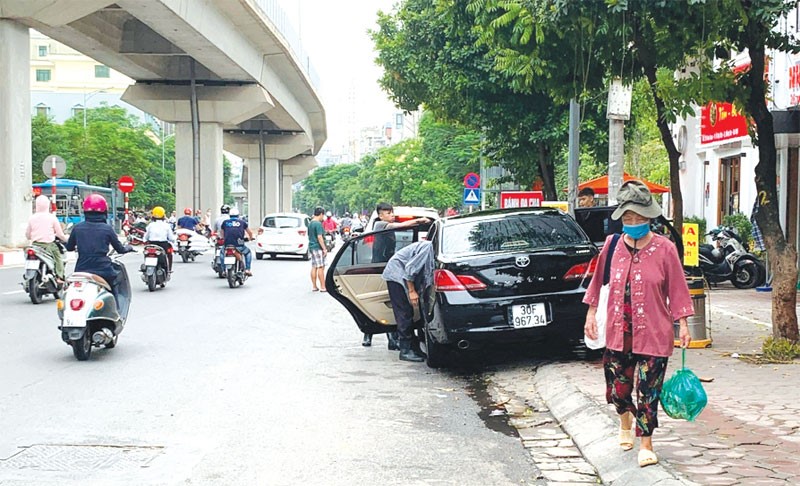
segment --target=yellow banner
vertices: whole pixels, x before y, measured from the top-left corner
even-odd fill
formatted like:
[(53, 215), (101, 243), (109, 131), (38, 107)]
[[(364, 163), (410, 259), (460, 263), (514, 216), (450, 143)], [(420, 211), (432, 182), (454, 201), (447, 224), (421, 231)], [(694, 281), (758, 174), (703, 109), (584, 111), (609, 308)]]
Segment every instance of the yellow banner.
[(541, 204), (542, 207), (551, 207), (560, 209), (565, 212), (568, 212), (568, 203), (565, 201), (542, 201)]
[(683, 223), (683, 234), (684, 256), (684, 266), (699, 266), (699, 225), (695, 223)]

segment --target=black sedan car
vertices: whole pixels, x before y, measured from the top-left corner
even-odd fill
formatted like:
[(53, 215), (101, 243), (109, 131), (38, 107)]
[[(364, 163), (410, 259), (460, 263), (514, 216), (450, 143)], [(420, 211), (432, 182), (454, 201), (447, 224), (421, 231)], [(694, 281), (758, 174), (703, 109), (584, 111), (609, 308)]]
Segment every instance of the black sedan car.
[(395, 330), (395, 323), (385, 281), (380, 277), (386, 262), (372, 260), (372, 247), (389, 233), (395, 232), (396, 249), (422, 238), (429, 238), (434, 246), (435, 260), (434, 285), (423, 297), (414, 317), (429, 367), (445, 366), (451, 351), (468, 349), (489, 342), (513, 342), (552, 336), (581, 337), (587, 308), (581, 301), (595, 266), (598, 249), (571, 216), (551, 207), (477, 212), (438, 220), (426, 233), (417, 228), (390, 230), (362, 235), (347, 242), (331, 264), (325, 280), (330, 294), (350, 312), (361, 331), (376, 334)]

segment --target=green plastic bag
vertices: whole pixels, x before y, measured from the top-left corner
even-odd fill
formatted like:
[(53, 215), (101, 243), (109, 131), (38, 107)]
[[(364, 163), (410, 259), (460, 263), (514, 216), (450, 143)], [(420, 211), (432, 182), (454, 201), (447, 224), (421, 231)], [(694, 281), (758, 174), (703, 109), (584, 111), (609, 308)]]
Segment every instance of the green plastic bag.
[(676, 371), (671, 378), (664, 383), (660, 398), (661, 404), (666, 414), (671, 418), (692, 421), (700, 414), (707, 404), (707, 395), (698, 377), (690, 370), (685, 367), (685, 347), (682, 353), (682, 368)]

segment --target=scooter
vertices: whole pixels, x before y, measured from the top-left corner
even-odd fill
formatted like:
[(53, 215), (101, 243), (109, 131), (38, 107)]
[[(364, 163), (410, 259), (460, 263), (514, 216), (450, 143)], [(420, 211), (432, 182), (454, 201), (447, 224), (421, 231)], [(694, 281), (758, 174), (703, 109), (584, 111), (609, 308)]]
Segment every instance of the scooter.
[(149, 292), (155, 291), (157, 287), (164, 288), (170, 279), (171, 275), (168, 266), (168, 254), (173, 251), (171, 246), (165, 253), (163, 248), (157, 245), (148, 244), (143, 248), (144, 262), (140, 268), (142, 273), (141, 278), (147, 284)]
[(706, 236), (711, 236), (716, 245), (701, 244), (699, 251), (699, 265), (703, 275), (709, 283), (717, 283), (729, 280), (735, 287), (743, 289), (753, 288), (764, 282), (766, 275), (765, 265), (754, 255), (746, 250), (742, 240), (731, 227), (719, 227), (708, 232)]
[(331, 232), (326, 232), (324, 235), (324, 240), (327, 251), (329, 252), (334, 248), (335, 244), (335, 237), (333, 233)]
[[(25, 271), (22, 285), (33, 304), (40, 304), (44, 295), (51, 294), (57, 299), (59, 299), (63, 286), (57, 283), (54, 267), (54, 261), (52, 256), (41, 247), (31, 246), (26, 249)], [(59, 241), (59, 248), (62, 248)]]
[(225, 278), (226, 274), (224, 266), (222, 260), (224, 257), (224, 238), (217, 237), (215, 238), (214, 257), (211, 263), (212, 270), (216, 273), (219, 278)]
[(195, 261), (196, 256), (203, 254), (209, 248), (208, 239), (193, 231), (185, 229), (180, 229), (176, 231), (177, 247), (177, 251), (180, 255), (183, 262), (186, 263), (189, 261)]
[(114, 348), (118, 342), (118, 338), (124, 328), (131, 302), (131, 290), (125, 266), (117, 261), (119, 254), (112, 259), (112, 265), (119, 273), (118, 280), (118, 295), (115, 299), (109, 282), (96, 275), (83, 272), (76, 272), (67, 277), (67, 286), (63, 300), (58, 300), (57, 306), (62, 340), (72, 347), (75, 358), (80, 361), (89, 360), (93, 347)]
[(235, 246), (224, 246), (224, 266), (228, 283), (230, 288), (234, 288), (245, 283), (248, 277), (245, 271), (245, 264), (244, 257)]

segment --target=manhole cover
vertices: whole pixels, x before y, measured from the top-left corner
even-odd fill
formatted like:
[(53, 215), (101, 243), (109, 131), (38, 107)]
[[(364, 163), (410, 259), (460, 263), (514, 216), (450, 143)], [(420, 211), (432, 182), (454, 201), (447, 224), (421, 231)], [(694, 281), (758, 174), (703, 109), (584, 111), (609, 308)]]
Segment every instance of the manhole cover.
[(97, 445), (33, 445), (24, 449), (10, 458), (0, 461), (0, 469), (49, 471), (64, 472), (88, 472), (101, 470), (108, 471), (124, 471), (145, 467), (163, 451), (163, 447), (157, 446), (119, 446)]

